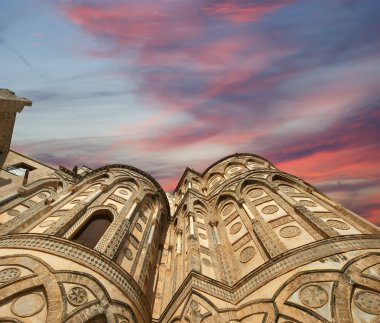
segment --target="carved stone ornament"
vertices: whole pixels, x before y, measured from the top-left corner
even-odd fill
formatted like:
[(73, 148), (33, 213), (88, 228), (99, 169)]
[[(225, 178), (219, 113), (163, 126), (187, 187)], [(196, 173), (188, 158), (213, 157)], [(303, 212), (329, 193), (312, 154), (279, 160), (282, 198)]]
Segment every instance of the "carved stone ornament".
[(138, 231), (141, 232), (143, 231), (142, 227), (140, 223), (137, 223), (136, 226), (135, 226)]
[(265, 214), (271, 214), (276, 213), (279, 209), (279, 207), (275, 205), (267, 205), (269, 206), (265, 206), (262, 210), (262, 213)]
[(307, 200), (300, 200), (299, 202), (303, 205), (307, 207), (316, 207), (319, 205), (313, 201)]
[(49, 220), (47, 221), (42, 222), (39, 226), (42, 227), (46, 227), (50, 226), (54, 223), (56, 222), (53, 220)]
[(69, 203), (73, 204), (77, 204), (82, 201), (78, 199), (74, 199), (76, 200), (73, 200)]
[(376, 293), (368, 291), (361, 291), (355, 295), (354, 300), (355, 305), (361, 310), (367, 313), (374, 315), (379, 315), (380, 313), (380, 295)]
[(233, 225), (231, 227), (229, 231), (229, 233), (233, 235), (234, 234), (238, 233), (241, 229), (242, 227), (242, 223), (240, 222), (238, 222)]
[(210, 260), (206, 258), (202, 258), (202, 263), (206, 266), (211, 267), (211, 265), (212, 265)]
[(47, 198), (47, 194), (42, 192), (38, 194), (37, 193), (37, 197), (43, 199)]
[(33, 293), (29, 294), (23, 295), (18, 298), (12, 303), (11, 308), (12, 313), (20, 317), (29, 317), (34, 315), (38, 313), (44, 308), (45, 304), (45, 302), (43, 298), (40, 294), (36, 293)]
[(125, 190), (121, 190), (118, 192), (122, 195), (129, 195), (129, 191)]
[(319, 308), (323, 306), (327, 303), (328, 299), (328, 294), (325, 289), (318, 285), (313, 284), (304, 287), (301, 289), (299, 298), (300, 298), (301, 303), (308, 307), (315, 308)]
[(202, 233), (199, 233), (199, 237), (203, 239), (207, 239), (206, 235)]
[(0, 283), (2, 283), (10, 281), (15, 279), (19, 277), (21, 273), (20, 269), (13, 267), (9, 268), (7, 268), (0, 271)]
[(264, 193), (265, 192), (261, 189), (255, 189), (253, 190), (252, 190), (248, 193), (248, 197), (252, 199), (257, 198), (263, 195)]
[(249, 261), (254, 257), (255, 253), (255, 249), (251, 246), (249, 246), (242, 250), (240, 254), (239, 259), (241, 263), (245, 263)]
[(199, 305), (196, 301), (192, 300), (190, 304), (190, 312), (191, 320), (192, 322), (197, 323), (201, 321), (201, 317), (202, 317), (199, 307)]
[(327, 220), (326, 222), (330, 227), (335, 228), (341, 230), (350, 230), (351, 227), (348, 224), (338, 220)]
[(114, 210), (118, 210), (117, 209), (116, 205), (112, 203), (109, 203), (106, 205), (114, 209)]
[(228, 216), (229, 214), (233, 212), (234, 208), (232, 204), (227, 204), (229, 205), (225, 206), (222, 212), (223, 217), (224, 216)]
[(124, 254), (125, 256), (128, 260), (132, 260), (133, 258), (133, 256), (132, 252), (129, 248), (125, 248), (124, 250)]
[(9, 210), (8, 209), (7, 214), (11, 216), (16, 216), (20, 214), (20, 211), (19, 211), (15, 209), (10, 209), (12, 210)]
[(86, 303), (88, 299), (87, 292), (81, 287), (74, 287), (70, 289), (68, 293), (68, 301), (73, 305), (78, 306), (82, 305)]
[(289, 193), (297, 191), (292, 187), (288, 186), (280, 186), (280, 190), (284, 192), (289, 192)]
[(288, 238), (292, 238), (297, 236), (301, 234), (302, 231), (301, 230), (299, 227), (295, 226), (291, 225), (293, 226), (286, 226), (281, 229), (280, 232), (279, 231), (281, 237)]

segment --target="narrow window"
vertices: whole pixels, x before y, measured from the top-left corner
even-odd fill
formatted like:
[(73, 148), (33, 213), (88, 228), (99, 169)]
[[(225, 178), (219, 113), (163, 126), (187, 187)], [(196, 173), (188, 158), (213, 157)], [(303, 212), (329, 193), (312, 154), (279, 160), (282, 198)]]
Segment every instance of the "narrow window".
[(100, 214), (95, 214), (90, 217), (84, 225), (74, 236), (72, 240), (90, 248), (94, 248), (112, 222), (112, 216), (108, 214), (98, 213)]
[(25, 176), (23, 175), (27, 172), (25, 171), (32, 171), (36, 169), (36, 168), (32, 166), (21, 162), (17, 164), (11, 165), (4, 167), (4, 170), (17, 176)]

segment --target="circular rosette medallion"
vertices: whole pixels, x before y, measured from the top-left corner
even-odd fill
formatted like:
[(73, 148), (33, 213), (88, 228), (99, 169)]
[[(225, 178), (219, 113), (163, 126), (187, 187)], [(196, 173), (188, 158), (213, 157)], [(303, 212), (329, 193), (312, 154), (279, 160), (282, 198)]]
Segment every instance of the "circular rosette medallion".
[(0, 271), (0, 283), (2, 283), (10, 281), (19, 277), (21, 273), (20, 269), (13, 267), (9, 268), (7, 268)]
[(291, 225), (293, 226), (286, 226), (281, 229), (280, 232), (279, 232), (282, 237), (287, 238), (292, 238), (298, 236), (300, 233), (301, 235), (301, 230), (299, 227), (295, 226)]
[(255, 249), (251, 246), (244, 248), (241, 252), (239, 258), (240, 262), (245, 263), (249, 261), (254, 257), (255, 253)]
[(234, 210), (234, 206), (231, 204), (229, 204), (223, 208), (222, 212), (222, 216), (225, 217), (229, 216)]
[(202, 263), (206, 266), (210, 267), (212, 265), (210, 260), (206, 258), (202, 258)]
[(68, 300), (72, 305), (79, 306), (87, 302), (88, 298), (87, 293), (82, 287), (72, 287), (68, 293)]
[(12, 303), (11, 310), (14, 314), (20, 317), (29, 317), (34, 315), (38, 313), (44, 308), (45, 304), (43, 297), (39, 294), (37, 293), (32, 293), (30, 294), (24, 295), (18, 298)]
[(206, 235), (202, 233), (199, 233), (199, 237), (203, 239), (207, 239)]
[(309, 285), (307, 286), (302, 288), (300, 292), (300, 299), (303, 304), (309, 307), (314, 308), (319, 308), (323, 306), (327, 303), (328, 299), (328, 294), (325, 289), (318, 285)]
[(263, 195), (264, 193), (265, 192), (261, 189), (253, 189), (255, 190), (251, 190), (248, 194), (248, 196), (250, 199), (254, 199), (259, 197)]
[(124, 254), (125, 256), (128, 260), (132, 260), (133, 258), (133, 256), (132, 252), (129, 248), (125, 248), (124, 250)]
[(278, 206), (274, 205), (267, 205), (269, 206), (265, 206), (262, 210), (262, 213), (265, 214), (272, 214), (276, 213), (279, 209)]
[(15, 209), (10, 209), (12, 210), (7, 211), (7, 214), (11, 216), (16, 216), (20, 214), (20, 211), (19, 211)]
[(242, 226), (242, 223), (238, 222), (234, 224), (233, 224), (230, 229), (229, 231), (232, 235), (237, 233), (241, 230)]
[(354, 302), (357, 307), (361, 310), (367, 313), (374, 315), (380, 315), (380, 295), (376, 293), (367, 291), (364, 291), (357, 293), (354, 298)]
[(315, 207), (319, 206), (313, 201), (309, 200), (300, 200), (300, 203), (305, 206), (308, 207)]
[(351, 227), (346, 223), (338, 220), (327, 220), (326, 222), (330, 227), (342, 230), (350, 230)]

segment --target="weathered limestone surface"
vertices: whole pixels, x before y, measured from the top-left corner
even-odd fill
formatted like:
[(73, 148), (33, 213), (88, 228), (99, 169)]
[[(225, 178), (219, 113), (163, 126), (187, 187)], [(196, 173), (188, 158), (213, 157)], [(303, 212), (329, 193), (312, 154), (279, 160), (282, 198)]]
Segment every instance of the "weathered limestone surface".
[[(338, 204), (309, 184), (294, 176), (282, 172), (262, 157), (251, 154), (235, 154), (224, 158), (211, 165), (202, 174), (187, 168), (173, 193), (165, 193), (153, 177), (137, 168), (121, 164), (109, 165), (93, 170), (87, 167), (71, 170), (62, 167), (56, 169), (11, 150), (5, 164), (31, 168), (27, 178), (5, 170), (0, 173), (0, 322), (9, 322), (264, 322), (268, 323), (315, 322), (380, 322), (380, 229)], [(15, 113), (32, 102), (0, 89), (0, 112), (6, 118), (0, 118), (2, 134), (1, 151), (8, 151)]]
[(17, 112), (21, 112), (24, 106), (30, 106), (33, 104), (30, 100), (20, 97), (16, 96), (15, 93), (7, 89), (0, 89), (0, 168), (2, 168), (8, 153), (10, 146), (16, 115)]

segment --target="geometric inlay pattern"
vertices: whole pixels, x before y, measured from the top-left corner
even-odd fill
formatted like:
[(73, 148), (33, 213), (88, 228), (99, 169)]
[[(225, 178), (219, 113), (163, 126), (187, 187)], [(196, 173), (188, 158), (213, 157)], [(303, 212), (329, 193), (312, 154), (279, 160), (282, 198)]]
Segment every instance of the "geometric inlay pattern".
[(368, 291), (364, 291), (357, 293), (354, 298), (355, 305), (361, 310), (367, 313), (374, 315), (379, 315), (380, 313), (380, 295), (376, 293)]
[(229, 231), (230, 234), (234, 234), (238, 233), (241, 229), (242, 227), (242, 223), (238, 222), (233, 225), (232, 226)]
[(7, 268), (0, 271), (0, 283), (3, 283), (14, 279), (20, 276), (21, 272), (18, 268), (17, 268), (11, 267), (13, 268)]
[(87, 293), (83, 288), (79, 287), (74, 287), (72, 288), (71, 288), (68, 294), (68, 301), (72, 304), (76, 306), (82, 305), (82, 304), (86, 303), (88, 298)]
[(335, 220), (327, 220), (326, 222), (330, 227), (342, 230), (350, 230), (351, 227), (348, 224), (341, 221)]
[(142, 227), (140, 223), (137, 223), (136, 226), (135, 226), (138, 231), (142, 232), (143, 228), (142, 230)]
[(255, 253), (255, 249), (251, 246), (249, 246), (242, 250), (239, 257), (240, 262), (245, 263), (249, 261), (254, 257)]
[(286, 226), (281, 229), (280, 232), (279, 232), (282, 237), (287, 238), (292, 238), (297, 236), (301, 234), (301, 230), (299, 227), (295, 226)]
[(313, 284), (302, 288), (300, 292), (300, 299), (303, 304), (309, 307), (314, 308), (319, 308), (323, 306), (327, 303), (328, 299), (328, 294), (325, 289), (324, 289), (320, 286)]
[(269, 206), (265, 206), (262, 210), (262, 213), (265, 214), (271, 214), (275, 213), (279, 210), (278, 206), (274, 205), (267, 205)]

